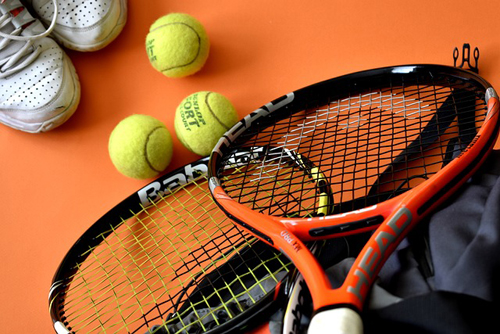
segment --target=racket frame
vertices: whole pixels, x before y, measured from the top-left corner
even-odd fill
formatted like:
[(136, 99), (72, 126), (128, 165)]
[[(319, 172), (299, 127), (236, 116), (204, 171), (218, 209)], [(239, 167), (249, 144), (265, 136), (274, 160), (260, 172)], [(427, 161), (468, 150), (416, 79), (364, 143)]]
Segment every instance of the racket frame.
[[(331, 308), (347, 307), (357, 312), (361, 311), (367, 293), (381, 265), (416, 223), (440, 205), (468, 179), (479, 167), (493, 148), (498, 131), (498, 96), (489, 83), (472, 72), (442, 65), (407, 65), (383, 68), (350, 74), (315, 84), (278, 98), (249, 114), (229, 130), (219, 141), (212, 152), (209, 164), (209, 186), (216, 202), (231, 219), (264, 241), (288, 255), (307, 281), (314, 283), (307, 285), (311, 292), (316, 313)], [(363, 91), (367, 74), (374, 80), (393, 73), (409, 73), (423, 70), (446, 73), (468, 81), (474, 81), (483, 87), (485, 91), (488, 113), (480, 129), (473, 140), (461, 154), (436, 174), (432, 176), (431, 180), (385, 202), (355, 211), (330, 216), (299, 219), (264, 215), (241, 204), (230, 198), (221, 186), (217, 173), (219, 162), (228, 152), (229, 145), (241, 134), (255, 122), (266, 122), (265, 116), (273, 114), (276, 119), (285, 118), (291, 113), (302, 110), (308, 105), (326, 105), (325, 90), (348, 90), (350, 86), (356, 86), (359, 91)], [(362, 251), (363, 257), (358, 257), (351, 270), (357, 273), (345, 281), (342, 287), (332, 291), (330, 283), (313, 255), (305, 249), (304, 242), (320, 239), (344, 236), (368, 231), (378, 229)]]
[[(124, 222), (133, 217), (135, 213), (149, 206), (161, 196), (191, 182), (205, 177), (208, 167), (209, 157), (204, 157), (162, 176), (146, 185), (128, 197), (105, 214), (84, 232), (69, 250), (59, 266), (53, 278), (49, 294), (49, 311), (55, 331), (59, 334), (73, 333), (64, 315), (64, 304), (65, 296), (79, 267), (92, 252), (90, 251), (100, 244), (110, 234)], [(253, 327), (259, 323), (258, 319), (266, 318), (280, 307), (288, 297), (290, 281), (294, 279), (294, 275), (287, 274), (276, 286), (276, 287), (245, 312), (240, 313), (227, 322), (206, 333), (224, 333), (243, 332), (248, 328)]]

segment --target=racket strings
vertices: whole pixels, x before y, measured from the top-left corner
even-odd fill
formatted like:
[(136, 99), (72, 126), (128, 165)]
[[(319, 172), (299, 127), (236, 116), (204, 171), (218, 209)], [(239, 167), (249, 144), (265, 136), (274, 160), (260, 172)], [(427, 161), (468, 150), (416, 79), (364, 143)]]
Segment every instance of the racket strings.
[[(241, 184), (255, 183), (256, 179), (260, 182), (254, 187), (241, 187), (237, 186), (233, 187), (234, 195), (240, 198), (252, 198), (256, 201), (249, 202), (254, 210), (272, 207), (273, 214), (280, 215), (286, 214), (289, 217), (304, 216), (303, 213), (307, 211), (307, 216), (316, 216), (321, 210), (321, 205), (315, 196), (307, 195), (311, 191), (304, 184), (307, 182), (312, 190), (322, 196), (317, 184), (318, 175), (311, 173), (311, 167), (307, 160), (299, 155), (291, 155), (279, 148), (275, 147), (266, 147), (266, 161), (269, 163), (260, 165), (258, 161), (252, 173), (242, 172), (238, 166), (234, 167), (234, 158), (230, 168), (235, 180), (227, 178), (227, 182), (231, 182), (236, 185)], [(251, 148), (248, 152), (248, 156), (261, 156), (263, 147), (258, 146)], [(276, 173), (287, 177), (283, 180), (275, 177)], [(298, 169), (294, 167), (301, 167)]]
[(64, 298), (64, 317), (76, 332), (143, 332), (155, 325), (160, 325), (169, 333), (198, 329), (205, 331), (229, 320), (255, 304), (266, 294), (271, 291), (287, 272), (290, 265), (288, 260), (240, 230), (218, 210), (207, 190), (207, 182), (205, 178), (202, 182), (192, 183), (164, 196), (153, 205), (135, 214), (134, 218), (124, 221), (116, 228), (110, 226), (110, 230), (95, 237), (104, 239), (99, 245), (84, 251), (90, 254), (82, 264), (78, 265)]
[[(272, 147), (266, 155), (249, 162), (236, 173), (229, 168), (219, 168), (218, 176), (222, 186), (228, 195), (239, 202), (269, 215), (306, 217), (315, 213), (319, 200), (317, 185), (310, 180), (311, 168), (316, 168), (324, 175), (331, 190), (330, 213), (343, 213), (363, 208), (399, 195), (423, 182), (436, 173), (466, 148), (474, 137), (486, 114), (484, 98), (472, 84), (455, 78), (424, 78), (406, 76), (382, 87), (347, 93), (340, 98), (332, 97), (327, 103), (308, 105), (300, 111), (281, 111), (280, 119), (263, 121), (261, 126), (250, 127), (232, 143), (231, 147), (235, 152), (241, 147), (245, 148)], [(287, 157), (291, 151), (310, 162), (309, 169)], [(220, 165), (227, 166), (224, 157)]]

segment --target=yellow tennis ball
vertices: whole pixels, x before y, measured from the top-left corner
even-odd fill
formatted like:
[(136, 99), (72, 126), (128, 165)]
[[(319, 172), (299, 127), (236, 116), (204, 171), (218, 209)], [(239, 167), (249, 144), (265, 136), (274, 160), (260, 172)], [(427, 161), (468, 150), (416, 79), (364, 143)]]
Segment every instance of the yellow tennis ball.
[(160, 18), (152, 24), (146, 39), (146, 48), (149, 59), (154, 68), (169, 77), (183, 77), (193, 74), (201, 69), (204, 65), (208, 57), (209, 51), (209, 40), (203, 25), (193, 17), (187, 14), (179, 13), (172, 13)]
[(173, 144), (171, 136), (164, 124), (155, 118), (147, 115), (135, 114), (124, 119), (115, 127), (110, 136), (108, 146), (110, 157), (115, 167), (123, 174), (129, 177), (139, 179), (145, 179), (154, 177), (164, 170), (169, 164), (171, 160), (173, 151)]
[(220, 94), (206, 91), (202, 91), (193, 94), (187, 97), (181, 102), (176, 111), (174, 122), (175, 129), (177, 136), (183, 145), (189, 150), (202, 156), (206, 156), (210, 154), (220, 137), (238, 121), (238, 115), (233, 105), (227, 98)]

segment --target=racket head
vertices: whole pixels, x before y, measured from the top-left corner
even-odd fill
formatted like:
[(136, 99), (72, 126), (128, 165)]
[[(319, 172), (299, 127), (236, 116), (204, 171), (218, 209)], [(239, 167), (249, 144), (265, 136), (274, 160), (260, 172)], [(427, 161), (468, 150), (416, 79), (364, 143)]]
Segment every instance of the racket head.
[[(438, 172), (463, 151), (469, 152), (468, 145), (475, 142), (479, 129), (486, 128), (490, 144), (499, 120), (495, 112), (488, 113), (487, 99), (497, 96), (490, 84), (472, 72), (440, 65), (407, 65), (359, 72), (316, 84), (286, 95), (267, 104), (248, 115), (225, 134), (216, 145), (210, 159), (209, 170), (212, 194), (217, 187), (225, 196), (288, 225), (300, 223), (305, 229), (290, 228), (303, 240), (313, 240), (326, 234), (347, 233), (350, 226), (357, 231), (363, 225), (374, 230), (387, 215), (375, 216), (373, 210), (390, 212), (396, 201), (389, 200), (415, 187)], [(352, 222), (351, 214), (364, 219), (358, 225), (342, 226), (342, 231), (326, 230), (332, 221), (323, 217), (310, 217), (313, 206), (293, 207), (298, 200), (292, 196), (300, 191), (300, 203), (309, 199), (314, 203), (320, 203), (317, 185), (310, 181), (311, 167), (308, 171), (296, 162), (294, 167), (285, 158), (291, 151), (307, 160), (325, 176), (333, 195), (328, 214), (339, 222)], [(481, 104), (473, 111), (482, 115), (461, 115), (465, 120), (465, 129), (460, 129), (458, 122), (453, 122), (452, 101), (455, 97), (467, 108), (470, 103)], [(397, 133), (384, 135), (382, 124), (379, 131), (367, 132), (376, 121), (397, 127)], [(399, 135), (397, 144), (364, 145), (363, 151), (355, 151), (359, 141), (367, 142), (374, 139), (388, 143)], [(401, 161), (410, 156), (414, 160), (393, 173), (395, 178), (388, 178), (388, 169), (395, 169), (394, 160)], [(459, 140), (457, 147), (432, 145), (438, 137), (443, 137), (446, 145)], [(431, 125), (436, 109), (444, 106), (440, 115), (444, 120), (440, 123)], [(430, 157), (411, 156), (419, 149), (425, 151), (419, 155), (439, 152)], [(381, 118), (391, 112), (400, 118)], [(419, 140), (427, 141), (420, 148), (417, 144)], [(423, 167), (431, 169), (422, 177)], [(381, 204), (390, 201), (387, 211)], [(436, 130), (441, 124), (445, 124), (444, 130)], [(427, 132), (425, 136), (418, 136), (423, 129)], [(257, 153), (267, 148), (267, 154)], [(411, 145), (410, 154), (404, 150)], [(330, 123), (335, 123), (337, 128), (332, 129)], [(383, 180), (379, 179), (380, 174), (387, 177)], [(481, 126), (487, 120), (488, 126)], [(335, 122), (328, 118), (338, 118)]]
[[(380, 266), (412, 226), (439, 205), (472, 175), (492, 149), (498, 129), (498, 96), (489, 83), (472, 72), (440, 65), (404, 65), (360, 72), (325, 81), (288, 94), (267, 104), (250, 114), (228, 131), (213, 149), (209, 165), (210, 189), (220, 207), (234, 220), (274, 247), (286, 253), (306, 278), (317, 310), (341, 303), (360, 311), (368, 289)], [(378, 241), (374, 236), (360, 256), (368, 256), (356, 262), (353, 269), (364, 273), (362, 291), (348, 292), (346, 286), (359, 284), (360, 277), (350, 275), (342, 291), (333, 291), (324, 276), (319, 265), (304, 246), (303, 241), (344, 236), (380, 228)], [(308, 217), (312, 205), (300, 205), (302, 201), (318, 203), (319, 193), (315, 184), (299, 164), (283, 163), (283, 152), (292, 152), (305, 158), (321, 172), (331, 190), (332, 201), (326, 217)], [(260, 156), (252, 153), (262, 147), (270, 147), (268, 155)], [(286, 213), (295, 209), (294, 218)], [(242, 156), (241, 151), (251, 152)], [(297, 214), (297, 201), (300, 208)]]
[(177, 169), (143, 187), (108, 212), (87, 230), (68, 252), (55, 274), (49, 295), (49, 311), (57, 333), (90, 333), (95, 332), (118, 333), (176, 333), (181, 331), (216, 333), (242, 331), (259, 323), (259, 319), (267, 317), (285, 298), (287, 282), (292, 265), (285, 257), (230, 222), (214, 203), (207, 186), (207, 157)]

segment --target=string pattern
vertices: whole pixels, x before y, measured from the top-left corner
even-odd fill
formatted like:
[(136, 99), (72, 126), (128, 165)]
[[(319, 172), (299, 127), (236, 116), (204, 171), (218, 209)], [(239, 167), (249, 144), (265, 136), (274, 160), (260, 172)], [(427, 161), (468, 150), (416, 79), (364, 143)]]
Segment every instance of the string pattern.
[(206, 177), (202, 177), (165, 195), (152, 205), (134, 213), (134, 217), (119, 224), (110, 221), (110, 228), (94, 237), (102, 241), (82, 254), (86, 259), (75, 267), (75, 274), (66, 280), (66, 293), (55, 297), (62, 306), (61, 316), (68, 328), (75, 333), (202, 333), (233, 319), (244, 311), (254, 306), (274, 289), (290, 269), (290, 262), (283, 256), (236, 227), (214, 203), (208, 189)]
[[(222, 158), (216, 172), (224, 191), (235, 200), (264, 214), (283, 217), (310, 217), (325, 204), (329, 214), (344, 213), (373, 205), (394, 197), (418, 185), (435, 174), (465, 149), (475, 136), (486, 116), (487, 108), (481, 90), (468, 81), (445, 75), (414, 75), (410, 73), (402, 75), (394, 74), (384, 79), (373, 80), (373, 84), (351, 85), (339, 92), (340, 83), (329, 91), (325, 89), (324, 96), (316, 97), (303, 108), (285, 108), (269, 114), (247, 128), (229, 146), (227, 155)], [(315, 174), (321, 174), (329, 190), (330, 201), (320, 201), (325, 191), (319, 191)], [(235, 166), (234, 161), (237, 153), (247, 152), (248, 157)]]

